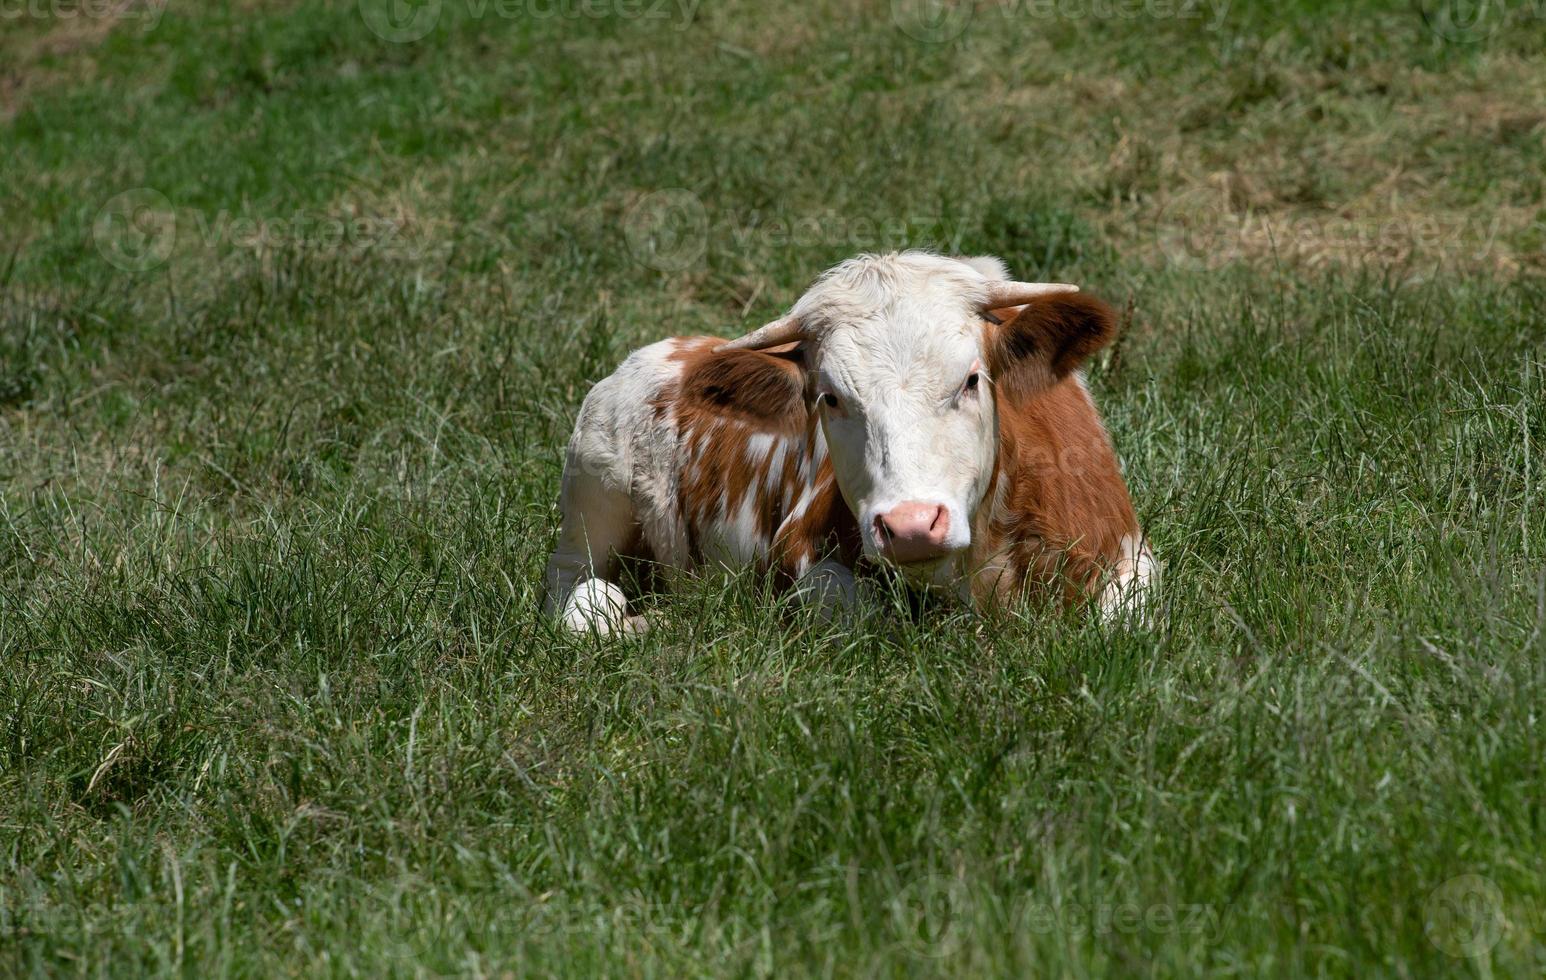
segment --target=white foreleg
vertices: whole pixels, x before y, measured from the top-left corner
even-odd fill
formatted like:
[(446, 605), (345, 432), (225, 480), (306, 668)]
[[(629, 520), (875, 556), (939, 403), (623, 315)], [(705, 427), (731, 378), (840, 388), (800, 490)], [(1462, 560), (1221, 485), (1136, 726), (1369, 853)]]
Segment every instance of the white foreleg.
[(571, 630), (609, 635), (643, 631), (643, 618), (628, 616), (625, 591), (610, 579), (617, 555), (636, 532), (637, 523), (627, 494), (606, 488), (600, 479), (583, 471), (572, 453), (565, 470), (561, 500), (562, 521), (558, 543), (548, 563), (545, 574), (546, 599), (544, 609)]

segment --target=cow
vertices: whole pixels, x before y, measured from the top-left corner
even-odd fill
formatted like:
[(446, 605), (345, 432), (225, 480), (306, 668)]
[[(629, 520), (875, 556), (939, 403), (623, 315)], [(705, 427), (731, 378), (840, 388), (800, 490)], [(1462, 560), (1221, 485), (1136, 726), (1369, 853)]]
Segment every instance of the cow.
[(827, 613), (854, 609), (858, 573), (892, 568), (910, 587), (950, 591), (977, 605), (1010, 605), (1036, 597), (1065, 607), (1085, 603), (1110, 617), (1143, 608), (1159, 569), (1139, 525), (1113, 447), (1082, 377), (1082, 363), (1113, 340), (1117, 327), (1111, 308), (1070, 285), (1015, 282), (995, 257), (954, 258), (917, 250), (853, 258), (824, 273), (784, 316), (735, 341), (705, 336), (672, 338), (643, 347), (592, 388), (583, 403), (566, 454), (560, 498), (561, 528), (545, 574), (546, 610), (570, 629), (611, 634), (644, 629), (617, 580), (618, 560), (635, 556), (672, 575), (708, 565), (760, 567)]

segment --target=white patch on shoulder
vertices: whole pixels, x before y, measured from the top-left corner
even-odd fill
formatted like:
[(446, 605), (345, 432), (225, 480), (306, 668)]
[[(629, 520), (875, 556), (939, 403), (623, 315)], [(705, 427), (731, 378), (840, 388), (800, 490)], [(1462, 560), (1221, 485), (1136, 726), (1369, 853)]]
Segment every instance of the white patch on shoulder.
[(753, 464), (761, 461), (772, 449), (775, 444), (777, 437), (769, 433), (754, 433), (746, 438), (745, 454)]
[(605, 488), (627, 495), (636, 519), (658, 561), (668, 568), (685, 568), (690, 561), (687, 537), (678, 508), (680, 463), (687, 450), (678, 433), (673, 411), (657, 412), (656, 403), (680, 380), (684, 366), (675, 356), (682, 348), (683, 340), (673, 338), (643, 347), (626, 358), (614, 373), (596, 383), (583, 402), (570, 444), (568, 463), (600, 481)]
[(770, 544), (759, 532), (757, 516), (759, 497), (754, 488), (748, 491), (733, 515), (726, 513), (725, 502), (721, 502), (717, 517), (707, 523), (700, 534), (701, 546), (705, 559), (730, 566), (744, 565), (757, 561), (768, 552)]
[(813, 503), (820, 488), (817, 483), (812, 482), (805, 485), (799, 498), (786, 519), (790, 521), (801, 518)]
[(768, 465), (763, 481), (763, 491), (771, 495), (776, 493), (780, 488), (782, 480), (784, 463), (788, 448), (788, 443), (784, 441), (779, 441), (768, 455)]

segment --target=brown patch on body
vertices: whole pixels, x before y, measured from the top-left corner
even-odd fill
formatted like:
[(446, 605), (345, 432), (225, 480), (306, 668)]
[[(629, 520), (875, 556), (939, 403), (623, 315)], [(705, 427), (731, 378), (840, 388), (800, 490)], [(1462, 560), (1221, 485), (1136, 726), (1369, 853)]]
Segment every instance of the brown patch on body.
[[(830, 459), (824, 457), (818, 466), (812, 466), (819, 436), (819, 421), (814, 414), (809, 414), (803, 452), (795, 480), (798, 495), (804, 496), (807, 483), (811, 486), (810, 499), (805, 508), (782, 523), (775, 538), (772, 553), (774, 566), (786, 580), (792, 581), (813, 564), (830, 557), (850, 568), (857, 564), (862, 554), (862, 545), (857, 521), (838, 490)], [(786, 486), (791, 482), (786, 475)]]
[(975, 577), (974, 590), (979, 599), (1007, 603), (1023, 595), (1046, 596), (1070, 605), (1095, 594), (1122, 554), (1122, 538), (1139, 535), (1138, 524), (1113, 446), (1088, 395), (1075, 377), (1069, 377), (1018, 404), (1001, 396), (998, 404), (1000, 433), (998, 468), (987, 499), (991, 511), (981, 552), (993, 562)]
[[(999, 448), (995, 471), (977, 524), (975, 553), (988, 559), (972, 585), (980, 602), (1008, 605), (1029, 596), (1045, 596), (1070, 605), (1096, 593), (1122, 555), (1122, 538), (1140, 533), (1117, 458), (1094, 405), (1072, 371), (1111, 338), (1116, 320), (1109, 307), (1089, 296), (1048, 299), (1009, 312), (997, 338), (994, 396), (999, 416)], [(811, 408), (799, 351), (720, 351), (720, 338), (682, 338), (672, 356), (684, 366), (679, 383), (661, 392), (654, 409), (675, 423), (681, 449), (677, 464), (679, 514), (687, 534), (692, 561), (702, 561), (702, 538), (710, 528), (736, 518), (750, 494), (757, 533), (766, 544), (765, 563), (787, 585), (817, 561), (830, 557), (853, 569), (860, 563), (862, 544), (857, 522), (838, 489), (829, 458), (818, 457), (819, 420)], [(770, 436), (773, 450), (753, 458), (752, 438)]]
[(752, 350), (706, 351), (696, 344), (679, 355), (684, 364), (678, 407), (681, 414), (704, 414), (720, 419), (732, 419), (758, 431), (792, 434), (802, 431), (805, 418), (803, 358), (799, 353), (777, 354)]
[[(721, 338), (698, 337), (680, 339), (672, 358), (684, 366), (679, 384), (661, 393), (655, 404), (656, 412), (671, 417), (678, 431), (682, 453), (677, 463), (677, 503), (693, 561), (703, 560), (703, 534), (712, 526), (736, 520), (750, 495), (756, 533), (766, 546), (769, 564), (782, 569), (821, 551), (839, 517), (828, 498), (837, 499), (829, 466), (813, 467), (816, 420), (807, 403), (802, 352), (790, 347), (771, 351), (721, 350)], [(793, 521), (789, 517), (813, 480), (833, 488), (830, 493), (818, 492), (815, 501)], [(767, 450), (755, 456), (751, 439), (765, 435)]]

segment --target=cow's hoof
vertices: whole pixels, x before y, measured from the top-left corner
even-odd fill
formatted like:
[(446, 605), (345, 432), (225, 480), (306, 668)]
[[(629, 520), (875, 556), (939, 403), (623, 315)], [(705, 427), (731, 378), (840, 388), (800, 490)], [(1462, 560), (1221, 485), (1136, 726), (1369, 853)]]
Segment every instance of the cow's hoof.
[(826, 624), (851, 622), (857, 617), (858, 591), (854, 574), (846, 567), (833, 561), (823, 561), (814, 566), (805, 573), (796, 585), (795, 594), (800, 602), (813, 611), (818, 621)]
[(642, 617), (628, 616), (626, 597), (622, 589), (613, 583), (599, 579), (590, 579), (576, 585), (563, 608), (562, 622), (567, 629), (580, 633), (594, 633), (607, 637), (638, 632), (630, 626), (633, 620), (642, 620)]

